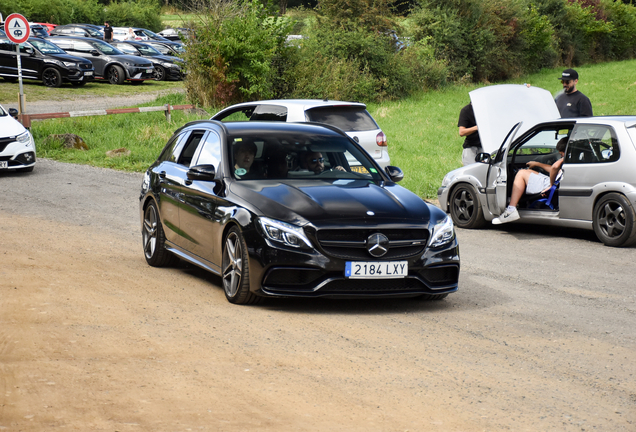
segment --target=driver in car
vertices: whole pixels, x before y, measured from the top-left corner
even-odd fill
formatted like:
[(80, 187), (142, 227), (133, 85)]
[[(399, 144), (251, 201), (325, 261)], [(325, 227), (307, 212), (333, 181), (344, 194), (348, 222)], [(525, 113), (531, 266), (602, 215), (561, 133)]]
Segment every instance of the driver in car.
[[(493, 219), (492, 223), (496, 225), (514, 221), (520, 218), (517, 208), (518, 203), (524, 192), (529, 195), (534, 194), (543, 193), (549, 190), (555, 182), (562, 165), (568, 137), (564, 137), (557, 143), (556, 148), (562, 157), (551, 165), (534, 161), (527, 162), (528, 169), (521, 170), (516, 173), (514, 180), (510, 202), (504, 213), (497, 218)], [(539, 173), (533, 170), (535, 168), (540, 168), (549, 173), (549, 176), (544, 174)]]
[[(305, 165), (308, 171), (312, 171), (316, 174), (322, 173), (325, 169), (324, 163), (324, 159), (321, 152), (308, 152), (305, 156)], [(332, 169), (340, 171), (346, 171), (342, 166), (337, 166)]]

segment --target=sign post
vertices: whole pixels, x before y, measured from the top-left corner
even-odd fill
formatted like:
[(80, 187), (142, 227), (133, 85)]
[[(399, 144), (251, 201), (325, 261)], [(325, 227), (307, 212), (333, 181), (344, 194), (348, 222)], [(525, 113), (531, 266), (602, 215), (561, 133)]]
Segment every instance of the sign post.
[(21, 65), (20, 44), (21, 44), (27, 41), (30, 35), (30, 27), (26, 18), (19, 14), (14, 13), (7, 17), (4, 28), (7, 36), (10, 40), (16, 44), (16, 51), (19, 86), (19, 110), (20, 120), (22, 120), (22, 115), (25, 114), (25, 108), (22, 75)]

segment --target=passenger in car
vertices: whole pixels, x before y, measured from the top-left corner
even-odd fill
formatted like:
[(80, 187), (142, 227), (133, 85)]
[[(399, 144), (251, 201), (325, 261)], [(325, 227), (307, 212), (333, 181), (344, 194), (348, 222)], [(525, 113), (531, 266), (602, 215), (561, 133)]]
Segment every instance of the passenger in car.
[[(497, 218), (493, 219), (492, 223), (496, 225), (514, 221), (520, 218), (517, 208), (517, 206), (524, 192), (529, 195), (533, 194), (544, 193), (554, 184), (559, 173), (560, 172), (567, 143), (569, 137), (564, 137), (557, 143), (556, 148), (562, 157), (551, 165), (546, 164), (535, 161), (531, 161), (527, 163), (528, 169), (518, 171), (515, 176), (513, 186), (510, 202), (504, 213)], [(550, 174), (549, 176), (533, 171), (534, 167), (543, 169)]]
[(242, 179), (251, 179), (259, 177), (257, 172), (250, 171), (254, 162), (255, 156), (257, 152), (257, 148), (255, 142), (245, 140), (244, 141), (240, 141), (234, 145), (235, 175)]

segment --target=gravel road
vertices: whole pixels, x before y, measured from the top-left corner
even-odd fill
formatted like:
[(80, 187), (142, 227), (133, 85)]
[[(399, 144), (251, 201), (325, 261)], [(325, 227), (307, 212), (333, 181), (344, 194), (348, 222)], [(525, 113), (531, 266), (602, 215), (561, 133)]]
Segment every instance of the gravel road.
[(0, 431), (90, 430), (95, 431), (370, 431), (636, 431), (636, 267), (636, 249), (605, 248), (590, 232), (518, 226), (458, 231), (462, 260), (459, 291), (442, 301), (384, 300), (380, 301), (272, 300), (256, 308), (231, 305), (225, 299), (219, 278), (187, 265), (161, 269), (148, 267), (142, 255), (137, 205), (141, 175), (40, 160), (31, 174), (0, 174), (3, 191), (0, 204)]

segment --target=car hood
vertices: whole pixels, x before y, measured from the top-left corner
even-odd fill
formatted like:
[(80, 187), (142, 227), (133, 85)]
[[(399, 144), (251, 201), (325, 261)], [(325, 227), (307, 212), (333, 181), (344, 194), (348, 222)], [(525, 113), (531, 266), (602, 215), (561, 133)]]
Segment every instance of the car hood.
[(485, 152), (491, 153), (499, 148), (508, 133), (515, 124), (522, 122), (521, 127), (517, 133), (517, 137), (538, 123), (560, 118), (560, 115), (553, 98), (550, 92), (542, 88), (523, 85), (506, 84), (480, 88), (469, 93), (475, 115), (481, 142)]
[(395, 221), (410, 221), (414, 223), (428, 223), (431, 216), (431, 208), (424, 201), (408, 190), (397, 185), (381, 187), (373, 183), (361, 180), (313, 181), (276, 181), (240, 181), (232, 184), (231, 191), (251, 205), (256, 207), (262, 215), (287, 222), (303, 225), (306, 221), (321, 224), (328, 224), (349, 220), (355, 220), (356, 224), (373, 223), (390, 220)]
[(0, 116), (0, 138), (13, 137), (25, 132), (26, 129), (17, 121), (7, 114), (6, 116)]
[(93, 63), (83, 58), (67, 54), (47, 54), (46, 56), (60, 61), (80, 63)]

